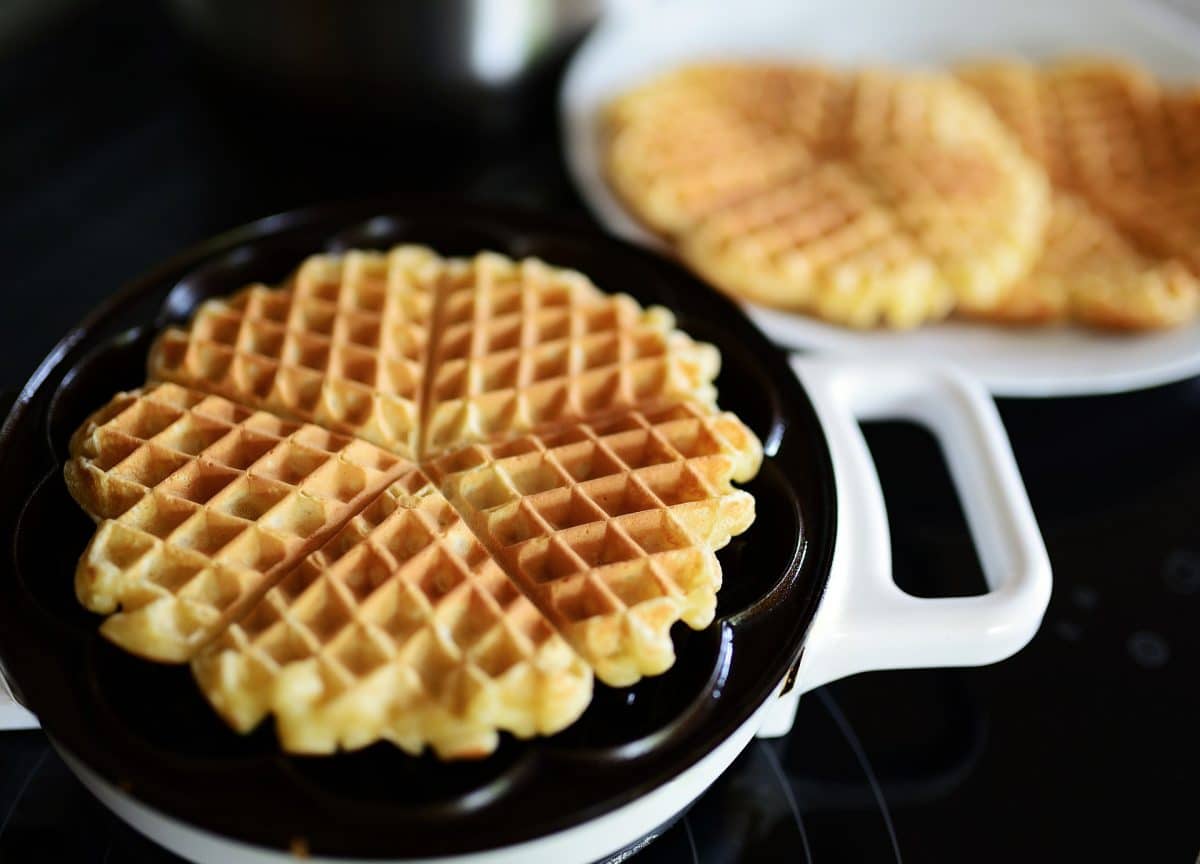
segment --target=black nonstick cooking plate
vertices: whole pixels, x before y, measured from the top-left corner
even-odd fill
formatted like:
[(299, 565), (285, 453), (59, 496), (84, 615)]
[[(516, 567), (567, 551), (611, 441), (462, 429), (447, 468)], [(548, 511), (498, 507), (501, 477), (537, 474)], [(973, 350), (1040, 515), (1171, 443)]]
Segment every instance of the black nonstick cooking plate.
[[(825, 585), (833, 550), (835, 501), (829, 453), (812, 407), (781, 353), (749, 323), (737, 306), (668, 262), (602, 235), (529, 214), (441, 203), (385, 201), (320, 207), (274, 216), (221, 235), (175, 258), (109, 299), (59, 343), (25, 386), (0, 434), (0, 466), (7, 493), (0, 505), (0, 535), (8, 552), (0, 569), (0, 660), (14, 689), (58, 744), (115, 787), (168, 816), (225, 837), (278, 850), (305, 848), (315, 856), (412, 857), (465, 853), (523, 842), (566, 829), (626, 804), (680, 774), (737, 730), (772, 693), (796, 660)], [(61, 473), (69, 436), (82, 420), (117, 391), (142, 384), (147, 346), (162, 325), (186, 319), (200, 301), (256, 281), (279, 282), (309, 253), (350, 248), (386, 248), (401, 242), (420, 242), (450, 256), (490, 249), (515, 257), (533, 256), (587, 273), (602, 289), (669, 307), (689, 334), (719, 346), (724, 364), (718, 380), (721, 407), (738, 413), (763, 441), (768, 459), (748, 489), (756, 496), (757, 522), (719, 554), (725, 575), (715, 623), (704, 631), (674, 630), (678, 661), (668, 673), (620, 690), (597, 684), (594, 701), (579, 721), (557, 736), (525, 742), (507, 737), (494, 756), (475, 762), (442, 763), (431, 756), (411, 758), (387, 743), (332, 757), (298, 757), (281, 754), (269, 722), (247, 737), (229, 731), (201, 697), (186, 666), (157, 665), (126, 654), (97, 635), (98, 618), (80, 607), (73, 592), (73, 568), (94, 527), (68, 495)]]

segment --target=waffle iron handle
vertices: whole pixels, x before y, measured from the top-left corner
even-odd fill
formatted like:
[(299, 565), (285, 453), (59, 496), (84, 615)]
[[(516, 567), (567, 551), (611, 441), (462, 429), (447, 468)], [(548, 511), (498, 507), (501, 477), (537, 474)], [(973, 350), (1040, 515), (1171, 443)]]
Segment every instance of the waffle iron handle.
[[(996, 405), (976, 381), (958, 372), (942, 368), (794, 357), (792, 364), (814, 404), (826, 433), (838, 492), (837, 534), (829, 584), (810, 631), (796, 675), (781, 685), (781, 697), (763, 725), (760, 736), (783, 735), (790, 729), (800, 694), (834, 680), (868, 670), (983, 665), (1007, 658), (1029, 642), (1042, 620), (1051, 592), (1051, 566)], [(988, 593), (971, 597), (917, 598), (899, 589), (893, 578), (888, 524), (882, 489), (859, 425), (860, 420), (908, 419), (928, 428), (940, 442), (988, 583)]]

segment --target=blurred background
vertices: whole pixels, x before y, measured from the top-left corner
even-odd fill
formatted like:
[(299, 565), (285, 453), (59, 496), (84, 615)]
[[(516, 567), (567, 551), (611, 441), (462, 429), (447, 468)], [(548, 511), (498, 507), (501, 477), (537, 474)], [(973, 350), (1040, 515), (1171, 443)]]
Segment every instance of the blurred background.
[(67, 328), (114, 288), (186, 245), (249, 220), (313, 202), (401, 194), (522, 203), (586, 218), (563, 172), (557, 134), (555, 88), (565, 55), (601, 11), (602, 0), (452, 0), (398, 4), (379, 0), (334, 4), (312, 0), (243, 3), (229, 0), (105, 3), (88, 0), (8, 0), (0, 5), (0, 95), (5, 129), (0, 138), (0, 226), (12, 304), (0, 324), (6, 359), (0, 366), (0, 390), (17, 387)]
[[(0, 317), (0, 412), (58, 338), (103, 298), (172, 254), (217, 232), (287, 209), (332, 200), (403, 195), (530, 206), (566, 221), (593, 224), (567, 177), (559, 144), (556, 90), (566, 56), (614, 0), (325, 0), (0, 0), (0, 222), (5, 308)], [(791, 738), (754, 744), (688, 818), (639, 857), (643, 861), (1009, 861), (1022, 857), (1074, 860), (1192, 860), (1200, 843), (1196, 789), (1196, 602), (1200, 597), (1200, 546), (1194, 525), (1200, 378), (1135, 394), (1055, 400), (1001, 400), (1000, 407), (1055, 567), (1056, 589), (1045, 624), (1031, 646), (1010, 662), (983, 669), (870, 673), (806, 695)], [(175, 861), (107, 814), (71, 777), (36, 731), (0, 739), (0, 861)], [(905, 424), (874, 424), (867, 434), (888, 494), (897, 581), (922, 596), (978, 593), (982, 575), (938, 447), (930, 435)], [(1172, 0), (1172, 5), (1200, 19), (1200, 0)]]

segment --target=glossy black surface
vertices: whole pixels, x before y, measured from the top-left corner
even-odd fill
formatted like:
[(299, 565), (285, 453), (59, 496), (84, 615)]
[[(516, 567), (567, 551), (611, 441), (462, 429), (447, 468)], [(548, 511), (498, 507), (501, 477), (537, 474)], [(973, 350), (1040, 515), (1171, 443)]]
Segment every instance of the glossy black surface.
[[(1045, 624), (1030, 646), (1010, 661), (985, 669), (867, 674), (802, 698), (797, 728), (785, 741), (754, 744), (688, 816), (633, 859), (648, 862), (833, 861), (1008, 864), (1025, 860), (1193, 862), (1200, 848), (1200, 713), (1196, 699), (1200, 651), (1200, 541), (1195, 490), (1200, 488), (1200, 383), (1194, 381), (1118, 397), (999, 402), (1050, 553), (1057, 583)], [(0, 58), (0, 103), (14, 120), (0, 138), (0, 213), (6, 272), (2, 386), (16, 387), (66, 329), (115, 288), (190, 242), (249, 219), (310, 202), (396, 191), (454, 195), (538, 207), (566, 225), (587, 222), (559, 161), (551, 95), (519, 108), (534, 120), (514, 136), (430, 135), (419, 118), (390, 115), (330, 124), (244, 106), (197, 75), (152, 3), (107, 4), (76, 24), (58, 28), (23, 55)], [(176, 860), (117, 821), (83, 790), (36, 732), (0, 733), (0, 862), (159, 862)], [(916, 594), (970, 593), (981, 587), (977, 564), (937, 452), (927, 435), (890, 423), (867, 430), (888, 493), (898, 581)]]

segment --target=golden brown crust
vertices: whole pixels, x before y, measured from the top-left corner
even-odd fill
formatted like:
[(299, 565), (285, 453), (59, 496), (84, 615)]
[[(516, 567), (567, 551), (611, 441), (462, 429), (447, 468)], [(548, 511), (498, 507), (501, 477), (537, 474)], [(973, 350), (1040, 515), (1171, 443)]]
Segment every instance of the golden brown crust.
[[(593, 667), (607, 680), (629, 681), (671, 666), (670, 624), (681, 619), (698, 628), (711, 621), (721, 570), (712, 552), (751, 524), (754, 501), (728, 482), (752, 478), (762, 460), (760, 443), (736, 418), (715, 413), (716, 349), (680, 333), (665, 308), (642, 309), (628, 296), (603, 294), (581, 274), (491, 254), (449, 261), (419, 247), (312, 258), (280, 289), (257, 286), (204, 305), (187, 328), (162, 333), (149, 359), (153, 377), (184, 379), (196, 389), (163, 382), (116, 396), (76, 431), (64, 475), (70, 492), (99, 524), (75, 574), (79, 600), (106, 617), (100, 632), (131, 652), (163, 662), (191, 662), (198, 684), (220, 716), (243, 733), (273, 714), (282, 747), (295, 752), (325, 753), (386, 739), (413, 753), (429, 745), (443, 758), (475, 758), (493, 751), (503, 730), (521, 737), (556, 732), (576, 719), (591, 699)], [(575, 528), (620, 537), (627, 561), (576, 559), (573, 580), (595, 578), (625, 598), (624, 616), (554, 600), (571, 579), (529, 580), (523, 558), (507, 556), (487, 527), (478, 503), (446, 471), (437, 483), (406, 454), (421, 453), (429, 470), (490, 446), (497, 453), (574, 434), (600, 429), (630, 451), (574, 465), (577, 495), (586, 495), (586, 471), (608, 491), (590, 504), (593, 518), (628, 485), (621, 514)], [(552, 542), (569, 548), (566, 526), (542, 524)], [(532, 501), (544, 490), (517, 485), (516, 497)], [(388, 405), (408, 405), (389, 425)]]
[(406, 463), (365, 442), (331, 434), (315, 426), (291, 423), (238, 406), (224, 399), (164, 383), (119, 395), (83, 424), (84, 435), (73, 438), (71, 458), (64, 472), (69, 491), (99, 525), (76, 570), (76, 593), (83, 604), (94, 611), (112, 614), (102, 631), (130, 651), (159, 661), (184, 662), (267, 589), (280, 575), (318, 546), (402, 470)]
[(959, 69), (958, 77), (981, 93), (1026, 149), (1046, 170), (1055, 186), (1051, 220), (1042, 255), (1032, 271), (996, 303), (966, 305), (962, 314), (1007, 323), (1045, 323), (1070, 320), (1108, 329), (1139, 330), (1171, 327), (1195, 318), (1200, 301), (1200, 191), (1200, 112), (1194, 91), (1173, 93), (1162, 88), (1139, 67), (1101, 59), (1074, 59), (1043, 66), (1006, 60), (975, 64)]
[(682, 68), (620, 97), (608, 111), (605, 169), (616, 192), (648, 226), (671, 237), (683, 261), (720, 288), (748, 300), (810, 313), (846, 325), (905, 327), (944, 317), (959, 299), (983, 305), (996, 299), (1008, 284), (1025, 273), (1035, 257), (1047, 213), (1046, 182), (982, 101), (948, 76), (868, 70), (850, 74), (820, 68), (724, 64)]

